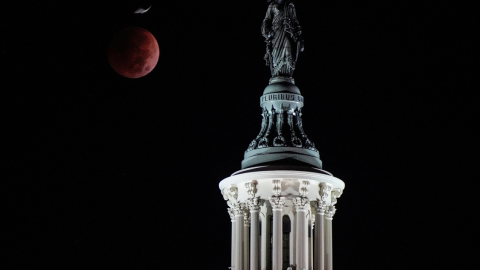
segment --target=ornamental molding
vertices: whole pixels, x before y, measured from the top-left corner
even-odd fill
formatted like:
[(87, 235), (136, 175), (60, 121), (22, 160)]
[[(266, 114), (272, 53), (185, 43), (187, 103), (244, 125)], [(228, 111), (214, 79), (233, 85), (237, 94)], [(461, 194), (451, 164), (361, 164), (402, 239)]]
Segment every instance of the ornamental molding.
[(324, 183), (333, 187), (339, 188), (343, 190), (346, 187), (343, 181), (333, 176), (329, 173), (323, 170), (318, 169), (319, 172), (311, 172), (299, 171), (285, 170), (263, 171), (251, 172), (236, 174), (226, 178), (219, 183), (219, 189), (223, 191), (227, 187), (244, 185), (245, 182), (250, 182), (256, 179), (259, 183), (259, 186), (256, 187), (259, 188), (261, 184), (264, 180), (271, 183), (272, 179), (292, 179), (305, 180), (309, 181), (311, 185), (315, 184), (316, 186), (320, 183)]
[(261, 202), (260, 197), (253, 197), (255, 198), (251, 198), (247, 199), (247, 203), (250, 210), (250, 212), (256, 212), (260, 210), (260, 208), (262, 201)]
[(318, 199), (317, 200), (315, 203), (316, 205), (315, 204), (316, 213), (322, 215), (324, 215), (326, 210), (327, 205), (326, 204), (325, 202)]
[[(238, 194), (238, 188), (234, 186), (230, 186), (230, 187), (225, 188), (222, 193), (224, 197), (224, 199), (229, 201), (232, 203), (233, 203), (237, 202)], [(228, 202), (227, 203), (228, 205)]]
[(328, 199), (329, 196), (331, 191), (332, 191), (332, 187), (328, 185), (325, 183), (320, 183), (319, 185), (319, 189), (320, 201), (327, 203)]
[(250, 197), (251, 198), (255, 197), (255, 195), (257, 192), (257, 187), (256, 189), (257, 183), (258, 182), (254, 180), (254, 181), (249, 182), (245, 183), (245, 187), (247, 188), (247, 193)]
[(331, 205), (326, 208), (325, 215), (326, 219), (331, 220), (332, 220), (334, 215), (336, 211), (336, 210), (335, 206)]
[(280, 195), (281, 191), (281, 180), (274, 180), (272, 181), (273, 185), (273, 192), (276, 198), (277, 197)]
[(236, 202), (231, 204), (233, 205), (231, 206), (236, 217), (237, 216), (243, 216), (245, 211), (245, 209), (246, 207), (244, 203), (240, 203)]
[(273, 196), (269, 198), (269, 200), (271, 204), (273, 210), (278, 209), (282, 210), (285, 204), (285, 197)]
[(233, 208), (228, 208), (228, 212), (231, 220), (233, 223), (235, 220), (235, 214)]
[(332, 187), (328, 185), (325, 183), (320, 183), (319, 186), (319, 193), (320, 199), (317, 199), (316, 202), (315, 209), (316, 207), (317, 214), (324, 215), (326, 212), (327, 208), (329, 205), (328, 199), (331, 193)]
[(331, 205), (335, 205), (337, 203), (337, 199), (342, 195), (342, 190), (338, 188), (336, 188), (332, 190), (331, 195)]
[(307, 209), (309, 205), (310, 207), (308, 198), (304, 197), (297, 197), (293, 199), (293, 202), (297, 211), (302, 211), (307, 210)]
[(302, 197), (306, 197), (308, 193), (308, 187), (310, 184), (310, 182), (308, 181), (300, 181), (300, 185), (299, 190), (300, 194)]

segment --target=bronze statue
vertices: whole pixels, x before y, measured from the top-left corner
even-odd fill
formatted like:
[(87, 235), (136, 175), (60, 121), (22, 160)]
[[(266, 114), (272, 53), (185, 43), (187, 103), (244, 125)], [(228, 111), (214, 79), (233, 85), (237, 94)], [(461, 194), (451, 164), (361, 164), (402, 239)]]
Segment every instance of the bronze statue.
[[(292, 77), (298, 58), (299, 53), (304, 50), (303, 40), (301, 36), (301, 28), (297, 18), (295, 8), (293, 4), (290, 0), (266, 0), (270, 2), (265, 18), (262, 25), (262, 35), (265, 37), (267, 45), (267, 52), (265, 56), (266, 65), (270, 66), (272, 77)], [(293, 55), (293, 48), (295, 48), (296, 53)]]

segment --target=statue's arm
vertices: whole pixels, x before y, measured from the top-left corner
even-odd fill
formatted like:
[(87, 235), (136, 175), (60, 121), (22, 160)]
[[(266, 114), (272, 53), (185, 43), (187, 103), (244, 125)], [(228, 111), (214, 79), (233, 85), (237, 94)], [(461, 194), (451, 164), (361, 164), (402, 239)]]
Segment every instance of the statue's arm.
[(301, 36), (302, 32), (300, 24), (297, 17), (295, 8), (293, 4), (294, 3), (290, 3), (289, 9), (290, 17), (294, 31), (294, 35), (295, 35), (297, 39), (301, 40), (302, 39)]
[(263, 21), (262, 27), (261, 28), (262, 34), (267, 40), (271, 34), (272, 30), (272, 16), (273, 18), (272, 9), (272, 5), (269, 5), (266, 15)]

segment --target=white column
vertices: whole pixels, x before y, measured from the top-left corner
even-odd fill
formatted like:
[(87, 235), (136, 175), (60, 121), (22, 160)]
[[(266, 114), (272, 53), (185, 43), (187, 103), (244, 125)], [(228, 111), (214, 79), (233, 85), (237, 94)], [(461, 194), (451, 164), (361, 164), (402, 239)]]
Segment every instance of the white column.
[(307, 206), (309, 206), (309, 200), (304, 197), (298, 197), (293, 200), (296, 207), (296, 219), (297, 223), (296, 234), (297, 235), (296, 240), (296, 261), (298, 270), (308, 269), (308, 231), (307, 210)]
[(282, 251), (283, 253), (282, 239), (283, 233), (282, 229), (283, 208), (285, 204), (285, 197), (273, 196), (269, 199), (272, 206), (273, 218), (273, 243), (272, 266), (272, 270), (282, 270)]
[(324, 266), (325, 242), (325, 236), (324, 232), (325, 222), (324, 216), (325, 212), (325, 207), (322, 201), (317, 200), (315, 220), (316, 227), (315, 228), (315, 238), (314, 242), (315, 244), (314, 253), (315, 253), (314, 257), (315, 257), (314, 261), (315, 265), (314, 270), (325, 270)]
[(236, 202), (234, 207), (235, 219), (236, 226), (235, 231), (236, 235), (235, 244), (235, 270), (243, 270), (243, 238), (244, 216), (244, 208), (243, 204), (237, 203)]
[(252, 198), (248, 201), (250, 212), (251, 221), (250, 232), (250, 270), (259, 270), (259, 218), (260, 202), (259, 197), (255, 197), (257, 198)]
[(267, 207), (265, 212), (262, 212), (261, 234), (261, 270), (271, 269), (270, 253), (271, 251), (271, 234), (270, 227), (271, 229), (270, 218), (270, 207)]
[(244, 219), (244, 225), (243, 244), (243, 250), (244, 262), (243, 269), (245, 270), (249, 270), (249, 248), (250, 244), (249, 241), (250, 235), (249, 231), (250, 221), (250, 216), (248, 210), (248, 208), (245, 208)]
[(311, 211), (310, 214), (311, 218), (310, 219), (310, 229), (309, 248), (309, 269), (312, 270), (313, 270), (313, 248), (314, 230), (314, 220), (315, 222), (313, 211)]
[(296, 246), (296, 217), (294, 211), (292, 211), (292, 215), (288, 216), (290, 217), (291, 224), (290, 243), (289, 250), (290, 248), (290, 265), (296, 265), (296, 252), (295, 254)]
[(325, 270), (332, 270), (333, 268), (333, 256), (332, 235), (332, 220), (336, 210), (334, 206), (329, 206), (325, 214), (326, 219), (325, 222)]
[(236, 230), (235, 216), (234, 211), (232, 208), (228, 208), (228, 211), (231, 219), (232, 225), (231, 231), (232, 229), (231, 236), (231, 269), (234, 270), (235, 270), (235, 266), (234, 268), (235, 262), (235, 250)]
[(314, 250), (315, 256), (314, 262), (315, 266), (315, 270), (325, 270), (325, 235), (325, 213), (327, 209), (327, 201), (330, 195), (330, 192), (332, 188), (324, 183), (319, 183), (319, 193), (320, 199), (317, 199), (316, 205), (315, 225), (316, 223), (315, 234), (315, 246)]

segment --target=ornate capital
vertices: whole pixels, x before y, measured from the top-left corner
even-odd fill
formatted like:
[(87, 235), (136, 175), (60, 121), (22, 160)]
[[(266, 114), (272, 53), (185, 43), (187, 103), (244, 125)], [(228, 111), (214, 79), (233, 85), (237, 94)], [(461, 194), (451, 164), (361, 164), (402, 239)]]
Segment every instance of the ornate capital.
[(327, 205), (324, 201), (317, 199), (315, 207), (317, 214), (324, 215), (326, 210)]
[(255, 195), (257, 191), (256, 187), (257, 183), (256, 181), (251, 181), (253, 182), (249, 182), (245, 183), (245, 187), (247, 188), (247, 192), (250, 197), (255, 197)]
[(307, 206), (309, 206), (309, 200), (305, 197), (297, 197), (293, 199), (293, 202), (296, 207), (297, 212), (298, 211), (307, 210)]
[(231, 221), (234, 222), (235, 220), (235, 214), (233, 208), (228, 208), (228, 212), (230, 216)]
[(233, 211), (236, 217), (237, 216), (244, 215), (245, 209), (245, 205), (244, 203), (240, 203), (236, 202), (238, 203), (233, 203), (232, 206)]
[(274, 210), (278, 209), (282, 210), (285, 204), (285, 199), (286, 198), (277, 196), (273, 196), (270, 198), (270, 202), (272, 206), (273, 211)]
[(253, 197), (255, 198), (251, 198), (247, 199), (247, 203), (250, 210), (250, 212), (256, 212), (260, 210), (260, 208), (261, 202), (260, 197)]
[(310, 183), (309, 181), (301, 181), (300, 184), (299, 191), (301, 196), (304, 197), (307, 195), (308, 191), (308, 187)]
[(332, 196), (331, 199), (331, 204), (334, 205), (337, 203), (337, 198), (339, 198), (341, 196), (342, 192), (342, 190), (338, 188), (336, 188), (332, 190), (331, 195)]
[(273, 180), (272, 182), (274, 187), (273, 188), (273, 192), (275, 195), (275, 197), (278, 197), (280, 195), (281, 191), (281, 180)]
[(326, 219), (332, 220), (334, 215), (336, 211), (336, 210), (335, 206), (331, 205), (329, 206), (328, 206), (325, 212), (325, 215)]
[(325, 183), (320, 183), (319, 186), (319, 191), (320, 199), (317, 199), (315, 207), (316, 209), (317, 214), (324, 215), (326, 212), (328, 205), (329, 205), (328, 200), (329, 197), (331, 193), (330, 192), (332, 189), (333, 188)]

